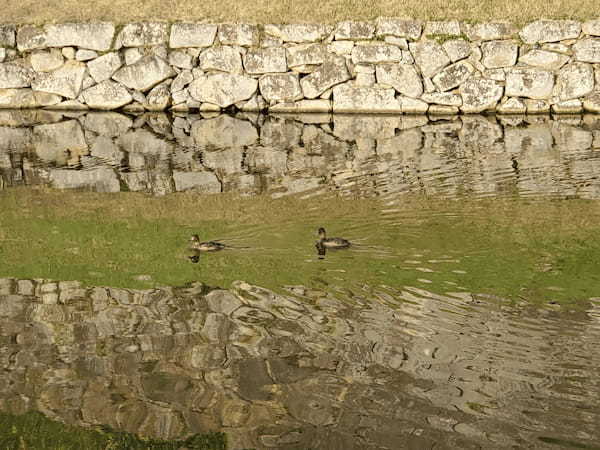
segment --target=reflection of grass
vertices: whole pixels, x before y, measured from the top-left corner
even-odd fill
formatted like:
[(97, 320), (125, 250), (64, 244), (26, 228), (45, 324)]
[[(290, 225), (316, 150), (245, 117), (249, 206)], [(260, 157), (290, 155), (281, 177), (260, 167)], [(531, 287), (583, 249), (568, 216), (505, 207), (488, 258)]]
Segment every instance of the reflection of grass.
[[(240, 279), (270, 288), (278, 288), (285, 284), (315, 285), (317, 279), (340, 286), (363, 283), (373, 286), (384, 284), (396, 288), (411, 285), (439, 292), (464, 290), (536, 301), (548, 300), (567, 301), (599, 296), (600, 276), (597, 270), (600, 253), (600, 236), (597, 225), (600, 215), (600, 203), (582, 200), (554, 201), (501, 200), (446, 201), (409, 198), (398, 204), (399, 212), (383, 214), (384, 206), (376, 200), (307, 199), (289, 198), (274, 200), (264, 197), (242, 198), (226, 195), (204, 196), (180, 194), (157, 198), (131, 193), (111, 195), (77, 192), (55, 192), (47, 190), (17, 189), (0, 194), (0, 276), (23, 278), (75, 279), (90, 285), (149, 287), (155, 284), (177, 285), (196, 280), (227, 288), (233, 280)], [(187, 239), (192, 232), (198, 232), (204, 240), (228, 236), (232, 245), (252, 247), (201, 256), (199, 264), (191, 264), (185, 259)], [(328, 253), (324, 261), (317, 261), (314, 246), (316, 227), (325, 225), (332, 234), (341, 234), (360, 243), (353, 250)], [(153, 281), (136, 281), (134, 276), (151, 275)], [(432, 281), (427, 285), (419, 279)]]
[(224, 433), (213, 433), (193, 436), (185, 440), (175, 441), (143, 440), (129, 433), (107, 430), (93, 430), (68, 425), (48, 419), (43, 415), (37, 412), (30, 412), (22, 415), (15, 415), (0, 413), (0, 448), (4, 449), (25, 450), (33, 449), (37, 450), (54, 449), (67, 450), (71, 449), (76, 450), (84, 449), (89, 450), (99, 449), (124, 450), (134, 449), (145, 450), (166, 450), (184, 448), (202, 450), (226, 450), (226, 442)]

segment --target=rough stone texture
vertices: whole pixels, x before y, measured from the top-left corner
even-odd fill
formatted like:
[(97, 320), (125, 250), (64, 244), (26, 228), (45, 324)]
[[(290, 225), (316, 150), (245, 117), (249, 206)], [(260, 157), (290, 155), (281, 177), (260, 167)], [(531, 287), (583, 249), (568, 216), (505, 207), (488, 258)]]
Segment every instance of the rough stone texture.
[(244, 67), (247, 73), (252, 74), (278, 73), (287, 71), (286, 52), (284, 48), (272, 47), (268, 48), (252, 49), (243, 56)]
[(196, 100), (202, 102), (207, 102), (225, 108), (231, 105), (250, 98), (256, 91), (258, 83), (255, 79), (246, 76), (222, 73), (200, 77), (190, 84), (189, 89), (191, 96)]
[(265, 33), (272, 36), (282, 39), (283, 42), (302, 43), (317, 42), (323, 40), (332, 33), (333, 27), (328, 25), (316, 24), (293, 24), (275, 25), (271, 24), (265, 26)]
[(219, 46), (207, 49), (202, 52), (199, 57), (199, 67), (203, 70), (215, 70), (219, 71), (239, 74), (243, 72), (242, 60), (240, 52), (237, 48), (229, 46)]
[(187, 85), (191, 83), (194, 79), (192, 72), (188, 70), (184, 70), (174, 79), (171, 85), (171, 92), (177, 92), (184, 89)]
[(412, 43), (409, 45), (410, 51), (423, 76), (430, 78), (445, 67), (451, 62), (442, 47), (436, 41), (424, 41), (417, 43)]
[(439, 90), (443, 92), (454, 88), (460, 85), (470, 78), (471, 74), (476, 70), (473, 65), (466, 61), (459, 61), (459, 62), (449, 66), (444, 69), (435, 76), (434, 76), (432, 80)]
[(594, 19), (596, 20), (591, 20), (583, 23), (582, 26), (582, 30), (584, 34), (595, 36), (600, 36), (600, 19)]
[(259, 80), (259, 88), (261, 94), (267, 102), (292, 102), (303, 99), (303, 95), (299, 80), (299, 76), (296, 74), (269, 74), (262, 76)]
[(191, 172), (173, 171), (173, 178), (175, 185), (175, 190), (179, 192), (180, 191), (192, 190), (197, 192), (206, 193), (221, 193), (221, 184), (216, 176), (213, 172), (206, 171), (198, 172)]
[(519, 57), (519, 62), (523, 63), (530, 66), (537, 67), (549, 70), (558, 70), (569, 61), (569, 57), (566, 55), (550, 51), (534, 49)]
[(428, 103), (432, 103), (440, 105), (452, 106), (459, 107), (462, 105), (462, 99), (460, 95), (449, 93), (443, 92), (445, 93), (426, 93), (421, 96), (421, 100), (422, 100)]
[(422, 23), (411, 19), (404, 19), (380, 17), (376, 21), (376, 34), (378, 37), (393, 36), (403, 38), (407, 38), (413, 40), (417, 40), (421, 36), (422, 28)]
[(16, 27), (13, 25), (0, 24), (0, 47), (6, 47), (10, 48), (15, 47), (16, 43)]
[(30, 86), (33, 78), (34, 73), (29, 69), (20, 65), (12, 63), (2, 63), (0, 66), (0, 89), (22, 88)]
[(600, 113), (600, 92), (596, 92), (591, 95), (587, 97), (583, 100), (583, 106), (585, 110), (585, 111), (595, 113)]
[(201, 47), (208, 47), (213, 45), (217, 32), (218, 26), (214, 24), (188, 23), (176, 23), (172, 25), (170, 34), (169, 45), (172, 48)]
[(401, 105), (395, 97), (395, 91), (392, 89), (388, 89), (373, 87), (355, 87), (345, 84), (333, 87), (333, 109), (334, 113), (353, 112), (393, 113), (401, 113)]
[(344, 82), (350, 79), (350, 75), (347, 68), (344, 57), (330, 57), (315, 71), (301, 80), (301, 85), (304, 95), (308, 99), (313, 99), (321, 95), (328, 89), (336, 85)]
[(486, 68), (500, 68), (514, 66), (517, 60), (518, 52), (518, 46), (515, 42), (508, 40), (491, 41), (483, 43), (481, 47), (483, 56), (481, 62)]
[(376, 66), (376, 77), (378, 83), (388, 85), (392, 87), (401, 94), (411, 97), (417, 98), (420, 97), (423, 92), (423, 84), (420, 77), (412, 65), (402, 64), (386, 64)]
[(34, 91), (28, 88), (23, 88), (19, 89), (0, 89), (0, 108), (13, 109), (39, 108), (59, 104), (62, 98), (58, 95)]
[(468, 57), (471, 53), (471, 44), (463, 39), (453, 39), (443, 43), (442, 46), (452, 63)]
[(82, 98), (89, 107), (95, 109), (106, 110), (117, 109), (131, 102), (133, 99), (125, 87), (118, 83), (111, 80), (104, 80), (98, 84), (85, 90), (82, 94)]
[(335, 40), (368, 40), (373, 38), (375, 33), (375, 24), (371, 22), (344, 21), (344, 22), (339, 22), (335, 31)]
[(45, 42), (48, 47), (65, 47), (72, 46), (91, 50), (102, 51), (106, 51), (110, 49), (112, 44), (115, 31), (115, 26), (111, 23), (67, 23), (63, 24), (55, 24), (44, 26), (46, 36)]
[(167, 23), (159, 22), (142, 22), (138, 23), (134, 23), (126, 24), (117, 36), (115, 47), (118, 49), (122, 47), (140, 47), (155, 46), (167, 43), (169, 37), (168, 34), (169, 25)]
[(88, 61), (96, 58), (99, 56), (97, 52), (92, 50), (88, 50), (82, 49), (76, 51), (75, 58), (75, 60), (83, 62)]
[(188, 52), (181, 50), (176, 50), (169, 53), (169, 62), (172, 66), (183, 69), (193, 69), (193, 57)]
[(317, 65), (322, 64), (327, 56), (327, 48), (322, 44), (315, 43), (317, 44), (307, 44), (293, 45), (286, 48), (287, 56), (287, 63), (290, 68), (301, 66)]
[(7, 53), (7, 49), (3, 48), (0, 48), (0, 63), (3, 63), (5, 61)]
[(153, 88), (146, 97), (146, 102), (144, 105), (147, 110), (152, 111), (160, 111), (165, 110), (168, 106), (171, 98), (169, 85), (166, 83), (161, 83)]
[(577, 114), (583, 112), (583, 105), (582, 101), (577, 99), (573, 100), (569, 100), (552, 105), (552, 112), (559, 114)]
[(352, 60), (354, 64), (373, 64), (398, 62), (402, 61), (402, 50), (397, 46), (389, 44), (370, 43), (368, 44), (356, 44), (352, 50)]
[(517, 98), (508, 98), (501, 104), (497, 108), (497, 113), (502, 114), (526, 114), (526, 105), (521, 99)]
[(502, 97), (503, 93), (503, 87), (497, 82), (493, 80), (481, 79), (469, 79), (459, 87), (459, 91), (462, 98), (462, 103), (461, 110), (465, 113), (479, 113), (484, 111), (493, 109)]
[(61, 67), (64, 62), (64, 58), (60, 50), (54, 49), (50, 51), (41, 51), (33, 52), (30, 56), (29, 60), (34, 71), (39, 72), (49, 72), (57, 69)]
[(89, 73), (96, 83), (98, 83), (110, 79), (112, 76), (123, 64), (120, 54), (117, 52), (112, 52), (101, 56), (87, 63)]
[(471, 24), (463, 24), (463, 29), (468, 38), (472, 41), (484, 41), (508, 39), (513, 37), (517, 33), (518, 29), (512, 23), (504, 22), (489, 22), (491, 23)]
[(549, 98), (554, 87), (554, 76), (552, 72), (536, 69), (512, 69), (508, 71), (506, 81), (506, 96), (525, 97), (535, 99), (542, 99)]
[(171, 68), (165, 60), (156, 56), (148, 55), (134, 64), (121, 68), (114, 74), (112, 78), (129, 88), (144, 92), (148, 90), (168, 78), (175, 76), (176, 72)]
[(77, 61), (68, 61), (61, 67), (53, 72), (45, 73), (41, 73), (36, 76), (32, 82), (32, 89), (39, 91), (56, 94), (70, 99), (74, 99), (78, 97), (81, 91), (83, 82), (87, 68), (85, 64)]
[(220, 24), (218, 27), (218, 38), (221, 44), (226, 45), (233, 45), (245, 47), (250, 47), (257, 46), (259, 42), (259, 31), (257, 25), (247, 24)]
[(46, 48), (46, 35), (43, 29), (35, 26), (26, 25), (19, 27), (17, 34), (17, 38), (16, 38), (18, 50), (22, 52), (27, 51)]
[(574, 53), (576, 61), (591, 63), (600, 63), (600, 39), (594, 39), (590, 38), (588, 39), (584, 39), (575, 43), (573, 46)]
[(423, 31), (423, 35), (428, 36), (433, 35), (456, 36), (461, 35), (460, 24), (456, 21), (430, 21), (426, 23)]
[(519, 34), (522, 40), (528, 44), (532, 44), (550, 42), (557, 42), (562, 40), (575, 39), (581, 34), (581, 26), (580, 22), (568, 20), (538, 20), (523, 27)]
[(594, 72), (591, 65), (583, 63), (574, 63), (568, 65), (561, 69), (557, 77), (555, 93), (562, 101), (574, 99), (585, 96), (592, 92), (594, 88)]

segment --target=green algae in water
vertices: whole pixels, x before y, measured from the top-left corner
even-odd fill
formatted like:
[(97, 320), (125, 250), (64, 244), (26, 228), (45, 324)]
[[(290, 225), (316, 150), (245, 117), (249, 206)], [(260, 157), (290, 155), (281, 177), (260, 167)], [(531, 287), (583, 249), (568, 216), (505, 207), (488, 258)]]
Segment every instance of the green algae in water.
[(143, 439), (129, 433), (115, 431), (105, 427), (101, 429), (88, 429), (65, 424), (51, 420), (38, 412), (30, 412), (20, 415), (14, 415), (0, 412), (0, 448), (14, 450), (57, 450), (78, 450), (82, 449), (91, 450), (138, 450), (175, 450), (183, 447), (192, 450), (223, 450), (227, 448), (225, 434), (220, 432), (194, 435), (184, 440), (165, 441), (150, 439)]
[[(587, 200), (549, 200), (497, 199), (448, 201), (414, 197), (400, 200), (392, 210), (376, 199), (345, 200), (331, 197), (304, 199), (292, 197), (277, 200), (262, 196), (247, 198), (225, 194), (207, 195), (178, 194), (159, 199), (131, 192), (109, 195), (80, 192), (56, 192), (40, 189), (14, 189), (0, 195), (0, 276), (80, 281), (87, 285), (141, 288), (201, 281), (211, 286), (228, 288), (234, 280), (241, 280), (276, 290), (285, 285), (314, 286), (319, 279), (334, 287), (361, 284), (401, 289), (405, 286), (418, 286), (437, 293), (462, 291), (502, 296), (514, 300), (571, 302), (597, 296), (600, 292), (600, 236), (597, 225), (600, 218), (600, 203)], [(188, 237), (197, 232), (203, 240), (222, 238), (234, 249), (201, 256), (197, 265), (189, 263), (186, 251)], [(324, 260), (319, 260), (315, 249), (316, 229), (324, 225), (331, 236), (340, 235), (356, 243), (349, 251), (329, 251)]]

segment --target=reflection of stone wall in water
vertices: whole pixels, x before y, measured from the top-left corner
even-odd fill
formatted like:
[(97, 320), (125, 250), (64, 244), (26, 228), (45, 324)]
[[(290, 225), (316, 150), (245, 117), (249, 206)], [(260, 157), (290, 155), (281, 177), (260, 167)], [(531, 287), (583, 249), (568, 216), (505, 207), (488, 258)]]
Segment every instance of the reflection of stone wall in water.
[[(33, 408), (70, 423), (103, 424), (141, 434), (166, 438), (217, 429), (227, 431), (233, 448), (398, 448), (405, 445), (427, 449), (437, 442), (452, 448), (522, 446), (546, 435), (573, 436), (579, 443), (599, 440), (597, 425), (599, 399), (589, 395), (598, 383), (597, 310), (590, 310), (589, 318), (521, 312), (466, 295), (438, 296), (416, 289), (357, 292), (344, 295), (297, 287), (284, 296), (238, 281), (231, 290), (210, 291), (203, 284), (140, 291), (114, 288), (82, 288), (78, 283), (1, 279), (0, 284), (0, 358), (5, 369), (0, 384), (0, 409), (18, 412)], [(590, 408), (582, 411), (575, 406), (584, 401)], [(567, 418), (561, 411), (572, 411)]]
[(429, 114), (480, 113), (486, 111), (505, 113), (561, 113), (600, 112), (600, 21), (539, 20), (519, 28), (509, 23), (499, 22), (472, 24), (454, 21), (434, 22), (382, 17), (372, 21), (346, 21), (334, 25), (316, 24), (267, 25), (147, 22), (126, 24), (118, 30), (112, 23), (74, 23), (39, 26), (0, 25), (0, 108), (119, 109), (134, 111), (190, 110), (217, 111), (232, 107), (242, 111), (278, 111)]
[(464, 116), (432, 121), (420, 116), (291, 115), (263, 115), (244, 113), (236, 115), (184, 115), (171, 118), (161, 114), (129, 116), (114, 112), (89, 112), (76, 115), (38, 111), (0, 112), (0, 171), (4, 186), (23, 184), (50, 184), (59, 188), (83, 188), (106, 192), (126, 190), (149, 192), (159, 195), (177, 191), (192, 190), (205, 193), (236, 192), (247, 194), (268, 193), (275, 196), (297, 193), (313, 194), (334, 190), (346, 194), (369, 196), (414, 193), (452, 197), (467, 194), (485, 196), (505, 194), (575, 196), (585, 198), (598, 198), (600, 187), (597, 175), (600, 168), (600, 119), (593, 115), (563, 117), (553, 120), (544, 116)]

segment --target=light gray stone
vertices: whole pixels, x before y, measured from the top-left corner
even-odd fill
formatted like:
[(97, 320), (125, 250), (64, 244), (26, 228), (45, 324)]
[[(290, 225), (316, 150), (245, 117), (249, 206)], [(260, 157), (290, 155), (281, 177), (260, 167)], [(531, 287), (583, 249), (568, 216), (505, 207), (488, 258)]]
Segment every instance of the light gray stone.
[(72, 47), (65, 47), (61, 49), (61, 52), (64, 57), (69, 60), (71, 60), (75, 59), (76, 50)]
[(527, 114), (542, 114), (549, 113), (551, 108), (548, 100), (542, 99), (524, 99), (524, 104), (525, 102)]
[(389, 85), (401, 94), (411, 97), (417, 98), (420, 97), (423, 92), (423, 85), (420, 77), (412, 65), (400, 64), (386, 64), (376, 66), (376, 77), (378, 83)]
[(34, 52), (30, 55), (29, 60), (34, 71), (39, 72), (50, 72), (59, 68), (63, 65), (64, 61), (64, 57), (59, 49), (53, 49), (50, 51), (38, 51)]
[(95, 109), (106, 110), (117, 109), (131, 102), (133, 99), (131, 95), (123, 85), (111, 80), (105, 80), (92, 87), (87, 89), (81, 94), (84, 101), (90, 108)]
[(115, 31), (115, 26), (111, 23), (66, 23), (62, 24), (51, 24), (44, 27), (46, 38), (46, 45), (49, 47), (65, 47), (72, 46), (91, 50), (102, 51), (106, 51), (110, 49), (112, 44)]
[(171, 96), (169, 84), (165, 82), (156, 86), (150, 91), (146, 97), (146, 102), (144, 105), (147, 110), (152, 111), (162, 111), (166, 109), (169, 105)]
[(496, 105), (502, 97), (504, 88), (499, 83), (493, 80), (483, 79), (471, 79), (460, 85), (459, 92), (462, 98), (462, 102), (461, 111), (465, 113), (480, 113), (485, 111), (494, 109)]
[(216, 24), (188, 23), (174, 23), (171, 28), (169, 44), (171, 48), (206, 47), (213, 45), (217, 32), (218, 28)]
[(124, 157), (124, 153), (120, 151), (118, 147), (110, 137), (102, 136), (98, 136), (92, 144), (90, 151), (90, 155), (101, 160), (102, 161), (112, 165), (120, 165)]
[(286, 48), (287, 56), (287, 63), (290, 68), (306, 65), (317, 65), (322, 64), (327, 56), (327, 51), (325, 45), (316, 43), (317, 44), (307, 44), (293, 45)]
[(7, 53), (7, 50), (4, 48), (0, 48), (0, 63), (3, 63), (5, 61)]
[(600, 39), (587, 38), (576, 42), (573, 46), (575, 60), (582, 62), (593, 63), (600, 63)]
[(554, 76), (552, 72), (538, 69), (517, 69), (508, 69), (506, 81), (506, 96), (525, 97), (535, 99), (545, 99), (551, 96), (554, 85)]
[(134, 64), (143, 58), (145, 54), (144, 50), (140, 48), (126, 48), (123, 52), (124, 59), (126, 65), (130, 65)]
[(581, 32), (581, 23), (570, 20), (547, 20), (543, 19), (531, 23), (522, 28), (519, 34), (521, 38), (525, 43), (530, 44), (553, 42), (577, 38)]
[(96, 51), (90, 50), (81, 49), (76, 52), (75, 56), (75, 60), (84, 62), (87, 61), (94, 59), (98, 57), (98, 53)]
[(112, 53), (107, 53), (87, 63), (89, 73), (96, 83), (100, 83), (111, 78), (112, 76), (123, 64), (122, 58), (118, 52), (110, 52)]
[[(125, 115), (113, 112), (89, 112), (83, 118), (82, 123), (85, 130), (91, 131), (99, 135), (109, 137), (117, 137), (127, 132), (133, 125), (132, 119)], [(93, 151), (91, 155), (95, 155)]]
[(384, 42), (390, 44), (395, 45), (402, 49), (403, 50), (409, 50), (408, 41), (406, 38), (400, 38), (393, 36), (387, 36), (384, 38)]
[(560, 53), (567, 55), (572, 55), (573, 53), (570, 46), (565, 44), (559, 43), (547, 43), (542, 45), (541, 49), (543, 50)]
[(471, 53), (471, 44), (463, 39), (453, 39), (447, 41), (442, 44), (444, 50), (452, 62), (455, 62), (468, 57)]
[(265, 48), (251, 49), (244, 55), (243, 60), (245, 70), (249, 74), (278, 73), (287, 71), (286, 52), (284, 48), (274, 47)]
[(496, 109), (497, 113), (502, 114), (526, 114), (526, 105), (521, 99), (512, 97), (514, 98), (509, 98), (502, 102)]
[(583, 101), (583, 106), (585, 111), (593, 113), (600, 113), (600, 91), (597, 91), (586, 97)]
[(336, 85), (344, 82), (350, 79), (350, 75), (347, 68), (345, 58), (336, 56), (327, 58), (322, 65), (314, 72), (301, 79), (300, 83), (305, 97), (310, 100), (318, 97), (328, 89)]
[(583, 63), (574, 63), (566, 66), (561, 69), (557, 77), (555, 94), (562, 101), (574, 99), (588, 95), (594, 90), (594, 71), (591, 65)]
[(290, 24), (276, 25), (270, 24), (265, 26), (265, 33), (283, 40), (283, 42), (306, 43), (322, 41), (332, 33), (333, 27), (328, 25), (318, 24)]
[(453, 106), (458, 107), (462, 106), (462, 99), (460, 95), (449, 93), (437, 93), (426, 93), (421, 96), (421, 100), (426, 102), (440, 105)]
[(113, 169), (106, 167), (97, 167), (85, 170), (51, 169), (49, 174), (52, 185), (59, 189), (80, 189), (84, 188), (99, 192), (120, 192), (120, 183)]
[(253, 47), (259, 45), (259, 30), (256, 25), (248, 24), (220, 24), (218, 28), (218, 38), (221, 44), (226, 45), (232, 45), (246, 47)]
[(490, 23), (470, 24), (463, 24), (464, 32), (471, 41), (480, 41), (499, 40), (512, 38), (516, 34), (518, 30), (514, 24), (507, 22), (488, 22)]
[(11, 48), (15, 47), (16, 43), (16, 25), (0, 24), (0, 47), (4, 47)]
[(423, 35), (427, 36), (436, 35), (453, 36), (461, 35), (460, 25), (457, 21), (430, 21), (426, 23), (423, 31)]
[(46, 35), (43, 29), (39, 27), (28, 25), (18, 27), (16, 42), (17, 41), (17, 49), (21, 52), (29, 51), (37, 49), (43, 49), (47, 47), (46, 42)]
[(345, 21), (338, 23), (335, 32), (335, 40), (368, 40), (373, 38), (375, 33), (375, 24), (371, 22), (357, 21)]
[(193, 69), (193, 59), (191, 55), (185, 51), (180, 50), (176, 50), (169, 53), (169, 62), (172, 66), (184, 69)]
[(212, 47), (205, 50), (199, 55), (199, 67), (203, 70), (215, 70), (225, 72), (241, 74), (243, 71), (242, 60), (240, 52), (237, 48), (229, 46), (220, 46), (216, 47)]
[(335, 41), (328, 44), (327, 47), (328, 52), (332, 53), (336, 55), (350, 55), (354, 46), (355, 45), (353, 41)]
[(303, 95), (299, 80), (299, 75), (286, 73), (284, 74), (273, 74), (263, 75), (259, 80), (259, 88), (261, 94), (267, 102), (292, 102), (303, 99)]
[(333, 88), (333, 109), (334, 113), (362, 113), (366, 112), (373, 113), (401, 113), (401, 105), (395, 97), (395, 90), (375, 87), (359, 87), (346, 83), (347, 84), (338, 85)]
[(175, 76), (177, 74), (166, 61), (156, 56), (149, 55), (132, 65), (123, 67), (116, 72), (112, 78), (129, 88), (143, 92), (147, 91), (156, 85), (168, 78)]
[(171, 85), (171, 92), (177, 92), (182, 90), (194, 80), (194, 78), (191, 71), (187, 70), (183, 70), (173, 81)]
[(410, 51), (416, 63), (424, 77), (431, 77), (437, 73), (451, 62), (442, 47), (436, 41), (421, 41), (423, 42), (409, 44)]
[(190, 84), (189, 89), (192, 98), (198, 101), (211, 103), (220, 107), (225, 108), (231, 105), (250, 98), (253, 96), (257, 89), (258, 83), (255, 79), (245, 76), (233, 74), (221, 73), (201, 77)]
[(37, 108), (45, 107), (55, 105), (61, 102), (62, 98), (58, 95), (41, 92), (36, 92), (28, 88), (19, 88), (15, 89), (0, 89), (0, 109), (14, 109)]
[(501, 68), (513, 66), (516, 64), (518, 53), (518, 45), (514, 42), (510, 40), (497, 40), (485, 42), (481, 45), (482, 53), (482, 58), (481, 63), (487, 68)]
[(175, 185), (175, 190), (179, 192), (182, 191), (192, 190), (196, 192), (206, 193), (209, 194), (221, 192), (221, 184), (216, 175), (212, 172), (207, 171), (199, 172), (193, 172), (173, 171), (173, 178)]
[(519, 57), (519, 62), (523, 63), (530, 66), (543, 68), (549, 70), (558, 70), (569, 61), (569, 57), (566, 55), (549, 51), (534, 49)]
[(552, 105), (552, 112), (559, 114), (578, 114), (584, 111), (582, 100), (577, 99), (560, 102)]
[(582, 26), (582, 30), (584, 34), (595, 36), (600, 36), (600, 18), (598, 19), (590, 20), (583, 23)]
[(32, 70), (20, 65), (12, 63), (2, 63), (0, 66), (0, 89), (8, 89), (30, 87), (34, 74)]
[(78, 97), (81, 91), (84, 78), (88, 67), (83, 63), (75, 61), (67, 61), (63, 66), (52, 72), (37, 74), (32, 83), (32, 89), (39, 91), (56, 94), (70, 99), (74, 99)]
[(421, 35), (422, 27), (422, 23), (411, 19), (404, 19), (384, 17), (381, 17), (376, 20), (376, 35), (379, 37), (392, 36), (414, 40), (418, 40)]
[[(316, 99), (318, 100), (303, 100), (291, 103), (282, 103), (269, 107), (269, 112), (286, 113), (326, 113), (332, 111), (332, 105), (330, 100)], [(327, 123), (330, 122), (328, 118)]]
[(398, 47), (394, 45), (382, 43), (369, 43), (365, 44), (356, 44), (352, 50), (352, 62), (355, 64), (374, 64), (398, 62), (402, 61), (402, 50)]
[(472, 74), (475, 70), (472, 64), (466, 61), (460, 61), (447, 67), (433, 77), (432, 81), (440, 91), (444, 92), (454, 88), (460, 85), (470, 78)]
[(116, 40), (115, 48), (119, 49), (122, 47), (144, 47), (155, 46), (168, 43), (168, 35), (169, 27), (168, 23), (162, 22), (140, 22), (126, 24), (119, 33)]

